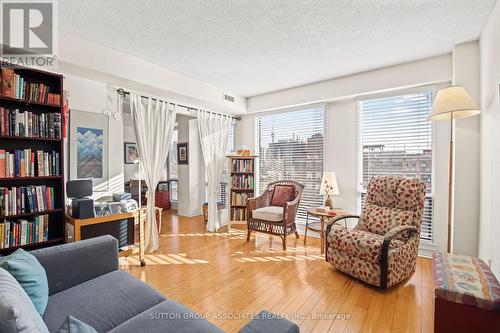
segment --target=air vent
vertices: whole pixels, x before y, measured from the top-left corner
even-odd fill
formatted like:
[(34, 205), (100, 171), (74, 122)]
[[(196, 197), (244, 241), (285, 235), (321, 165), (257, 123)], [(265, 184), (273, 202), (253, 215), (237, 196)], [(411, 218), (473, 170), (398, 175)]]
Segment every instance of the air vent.
[(234, 96), (228, 95), (229, 94), (224, 94), (224, 100), (227, 101), (234, 103), (235, 99)]

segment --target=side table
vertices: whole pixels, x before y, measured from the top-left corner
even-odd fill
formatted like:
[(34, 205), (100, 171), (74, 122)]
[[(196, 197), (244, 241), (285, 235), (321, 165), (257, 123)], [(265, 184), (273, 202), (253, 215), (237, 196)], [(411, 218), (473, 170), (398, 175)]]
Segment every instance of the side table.
[[(306, 244), (307, 236), (307, 231), (309, 230), (320, 233), (321, 243), (321, 254), (323, 254), (325, 250), (325, 226), (328, 222), (328, 220), (341, 216), (345, 215), (349, 215), (349, 212), (345, 210), (335, 208), (333, 210), (335, 213), (335, 215), (331, 215), (326, 212), (322, 212), (318, 211), (318, 208), (309, 208), (305, 211), (307, 212), (306, 217), (306, 224), (304, 238), (304, 245)], [(321, 221), (317, 222), (309, 222), (309, 216), (317, 217)]]

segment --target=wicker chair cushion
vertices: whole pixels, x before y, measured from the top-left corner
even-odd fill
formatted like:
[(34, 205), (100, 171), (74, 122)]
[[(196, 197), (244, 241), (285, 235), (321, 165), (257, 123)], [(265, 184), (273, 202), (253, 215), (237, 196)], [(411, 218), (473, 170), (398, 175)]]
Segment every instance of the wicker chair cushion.
[(261, 220), (274, 222), (278, 222), (282, 221), (283, 217), (283, 209), (282, 207), (274, 206), (266, 206), (252, 211), (252, 218)]
[(278, 206), (282, 207), (286, 202), (288, 202), (292, 201), (295, 197), (295, 186), (293, 185), (275, 185), (274, 188), (271, 198), (270, 206)]

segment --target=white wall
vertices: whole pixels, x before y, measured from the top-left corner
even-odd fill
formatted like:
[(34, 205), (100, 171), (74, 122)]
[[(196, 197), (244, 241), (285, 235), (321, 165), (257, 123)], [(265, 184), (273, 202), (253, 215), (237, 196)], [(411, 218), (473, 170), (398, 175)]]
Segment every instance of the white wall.
[(352, 212), (356, 212), (357, 208), (359, 183), (358, 174), (359, 167), (358, 162), (359, 143), (358, 136), (357, 109), (357, 104), (355, 100), (350, 100), (337, 103), (331, 103), (327, 105), (325, 133), (325, 149), (326, 155), (324, 167), (326, 171), (335, 171), (339, 185), (340, 195), (334, 197), (335, 207), (341, 207)]
[(202, 214), (201, 207), (205, 200), (205, 171), (198, 131), (197, 120), (188, 116), (178, 115), (177, 121), (178, 123), (178, 143), (188, 143), (188, 165), (178, 164), (178, 214), (187, 217), (197, 216)]
[(375, 70), (302, 86), (262, 95), (248, 98), (247, 105), (249, 113), (265, 111), (276, 109), (344, 99), (351, 99), (357, 96), (369, 93), (379, 93), (394, 90), (451, 81), (452, 77), (452, 59), (451, 54), (440, 56)]
[[(80, 78), (66, 74), (64, 81), (64, 89), (69, 92), (69, 104), (71, 109), (103, 114), (108, 116), (109, 120), (109, 127), (108, 136), (109, 145), (108, 154), (109, 167), (108, 171), (109, 177), (108, 189), (106, 192), (94, 193), (95, 198), (112, 194), (114, 192), (122, 192), (124, 183), (123, 176), (123, 125), (121, 120), (116, 120), (111, 116), (117, 109), (116, 92), (111, 89), (104, 83)], [(66, 158), (65, 165), (65, 170), (66, 180), (68, 179), (69, 151), (68, 141), (66, 138), (65, 143), (65, 154)]]
[[(476, 116), (455, 121), (455, 166), (453, 215), (454, 223), (453, 227), (452, 248), (453, 253), (477, 256), (478, 246), (479, 216), (479, 205), (480, 173), (479, 169), (480, 133), (480, 118)], [(477, 41), (455, 45), (453, 52), (453, 83), (464, 87), (475, 101), (479, 104), (479, 46)]]
[(500, 2), (497, 2), (480, 38), (480, 53), (481, 93), (480, 100), (482, 112), (481, 117), (481, 194), (479, 245), (479, 256), (486, 260), (491, 260), (491, 265), (496, 277), (500, 276), (500, 243), (497, 238), (500, 233), (500, 126), (500, 105), (499, 101), (500, 67)]

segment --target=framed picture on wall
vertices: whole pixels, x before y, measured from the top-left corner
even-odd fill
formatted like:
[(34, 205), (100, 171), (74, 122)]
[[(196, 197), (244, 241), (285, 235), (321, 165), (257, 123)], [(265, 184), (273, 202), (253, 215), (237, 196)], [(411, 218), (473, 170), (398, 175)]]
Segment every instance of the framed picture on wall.
[(134, 164), (134, 162), (138, 157), (138, 152), (136, 143), (130, 142), (124, 142), (124, 163), (127, 164)]
[(188, 143), (178, 143), (177, 146), (177, 152), (178, 160), (178, 164), (183, 165), (187, 165), (188, 163)]
[(108, 116), (103, 114), (76, 110), (70, 110), (69, 143), (69, 179), (91, 179), (93, 184), (93, 192), (100, 192), (107, 191), (109, 184), (108, 177), (109, 171), (108, 156), (109, 152), (108, 147)]

